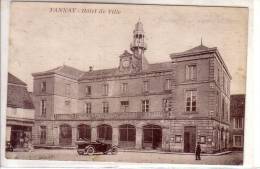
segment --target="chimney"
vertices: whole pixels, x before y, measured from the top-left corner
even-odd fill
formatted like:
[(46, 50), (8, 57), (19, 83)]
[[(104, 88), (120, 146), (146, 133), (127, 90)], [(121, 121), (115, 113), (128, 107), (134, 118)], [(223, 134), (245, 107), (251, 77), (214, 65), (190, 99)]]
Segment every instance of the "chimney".
[(92, 72), (93, 70), (93, 66), (89, 66), (89, 72)]

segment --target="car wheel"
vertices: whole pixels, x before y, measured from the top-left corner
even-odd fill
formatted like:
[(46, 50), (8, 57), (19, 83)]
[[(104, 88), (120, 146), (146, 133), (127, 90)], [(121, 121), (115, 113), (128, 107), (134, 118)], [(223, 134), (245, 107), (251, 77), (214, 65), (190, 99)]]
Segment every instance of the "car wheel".
[(112, 155), (114, 155), (118, 153), (118, 151), (117, 147), (112, 147), (111, 152)]
[(87, 155), (93, 155), (95, 152), (94, 147), (91, 146), (87, 148), (86, 151)]

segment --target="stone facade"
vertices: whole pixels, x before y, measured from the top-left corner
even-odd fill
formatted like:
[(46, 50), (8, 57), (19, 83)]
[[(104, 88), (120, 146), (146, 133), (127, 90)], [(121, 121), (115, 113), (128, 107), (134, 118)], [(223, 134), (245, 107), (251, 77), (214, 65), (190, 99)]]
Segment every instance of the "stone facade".
[(171, 61), (167, 62), (150, 64), (144, 54), (148, 47), (144, 41), (144, 32), (142, 24), (139, 20), (134, 29), (133, 41), (130, 46), (132, 53), (125, 51), (119, 57), (120, 63), (118, 68), (95, 70), (91, 68), (87, 73), (65, 65), (45, 72), (34, 73), (35, 118), (34, 138), (35, 144), (48, 145), (75, 146), (75, 141), (80, 138), (84, 138), (94, 141), (98, 139), (116, 144), (123, 148), (150, 149), (158, 149), (166, 151), (187, 152), (193, 152), (197, 142), (201, 142), (203, 152), (211, 153), (228, 149), (229, 138), (230, 114), (229, 110), (230, 100), (230, 83), (231, 77), (225, 64), (216, 48), (211, 48), (201, 45), (181, 53), (170, 54)]
[(231, 124), (230, 130), (231, 132), (230, 137), (230, 141), (232, 150), (243, 150), (244, 144), (244, 127), (245, 109), (245, 95), (243, 94), (238, 94), (234, 95), (231, 95), (231, 104), (230, 108), (231, 116), (230, 114)]

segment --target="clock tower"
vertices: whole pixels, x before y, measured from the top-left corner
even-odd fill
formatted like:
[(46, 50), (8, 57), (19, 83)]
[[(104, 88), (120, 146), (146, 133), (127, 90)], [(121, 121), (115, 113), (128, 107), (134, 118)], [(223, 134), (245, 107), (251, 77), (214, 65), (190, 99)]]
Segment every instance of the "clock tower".
[(143, 25), (140, 20), (135, 24), (135, 28), (133, 32), (133, 40), (131, 44), (130, 45), (130, 49), (132, 52), (133, 53), (129, 53), (126, 49), (122, 55), (120, 55), (120, 60), (119, 71), (123, 73), (138, 72), (139, 72), (145, 69), (148, 65), (148, 63), (145, 57), (144, 56), (144, 52), (147, 48), (147, 46), (145, 42), (144, 41), (145, 36), (144, 35)]
[(140, 20), (136, 23), (135, 28), (133, 32), (133, 40), (131, 44), (130, 43), (130, 48), (133, 53), (133, 58), (132, 60), (135, 71), (140, 71), (144, 69), (144, 64), (147, 64), (144, 62), (147, 62), (145, 58), (144, 57), (144, 52), (147, 48), (147, 46), (144, 40), (145, 36), (144, 34), (143, 25)]
[(131, 72), (132, 70), (133, 72), (133, 64), (132, 62), (133, 54), (129, 53), (126, 49), (123, 54), (120, 55), (120, 64), (119, 68), (120, 72), (127, 73)]

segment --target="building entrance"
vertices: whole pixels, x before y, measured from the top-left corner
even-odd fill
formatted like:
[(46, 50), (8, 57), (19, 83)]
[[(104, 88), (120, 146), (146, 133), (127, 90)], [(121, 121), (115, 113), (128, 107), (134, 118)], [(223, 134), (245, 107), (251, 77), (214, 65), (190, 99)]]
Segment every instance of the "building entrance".
[(190, 152), (194, 153), (195, 152), (196, 142), (196, 127), (194, 126), (187, 126), (185, 127), (184, 128), (184, 152)]
[(91, 140), (91, 127), (87, 125), (82, 124), (78, 126), (78, 135), (77, 139), (90, 140)]
[(71, 126), (67, 125), (68, 124), (64, 124), (60, 126), (60, 130), (59, 141), (60, 145), (71, 145), (72, 143), (72, 130)]
[(28, 144), (31, 139), (31, 127), (23, 126), (19, 126), (13, 125), (15, 126), (11, 126), (11, 133), (10, 144), (15, 148), (21, 148)]
[(154, 125), (147, 125), (143, 127), (143, 148), (146, 149), (159, 149), (161, 148), (162, 140), (162, 130), (160, 126)]
[(98, 139), (108, 143), (111, 143), (112, 141), (112, 127), (108, 125), (104, 124), (103, 125), (99, 125), (97, 128)]
[(136, 133), (135, 126), (127, 124), (119, 126), (119, 131), (120, 135), (119, 140), (119, 145), (120, 147), (129, 148), (134, 148), (135, 146), (136, 137)]

